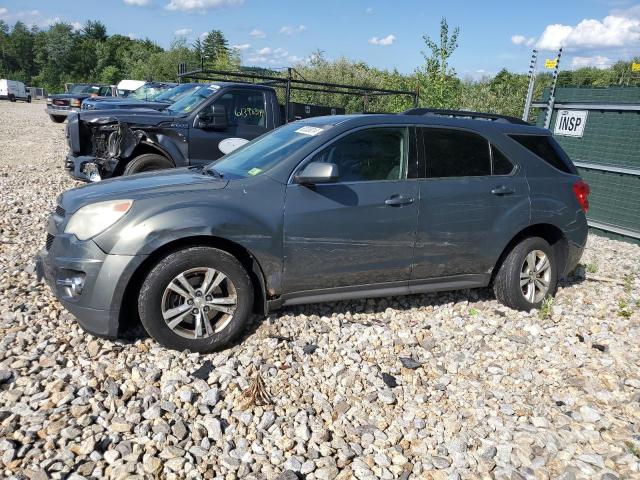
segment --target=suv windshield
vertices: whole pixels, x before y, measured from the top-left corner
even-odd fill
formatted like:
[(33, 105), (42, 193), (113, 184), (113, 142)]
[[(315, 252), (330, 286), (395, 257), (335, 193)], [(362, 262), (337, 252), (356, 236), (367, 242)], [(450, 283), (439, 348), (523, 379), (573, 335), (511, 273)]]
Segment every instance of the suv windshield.
[(216, 85), (212, 84), (207, 86), (200, 86), (202, 87), (195, 90), (188, 95), (184, 96), (178, 100), (167, 109), (174, 114), (184, 114), (189, 113), (217, 91), (220, 87)]
[(332, 125), (320, 125), (306, 126), (295, 121), (266, 134), (217, 160), (206, 167), (207, 169), (212, 168), (216, 172), (230, 178), (244, 178), (258, 175), (270, 169), (283, 160), (331, 126)]
[(173, 103), (182, 98), (192, 93), (196, 90), (202, 87), (202, 85), (196, 84), (182, 84), (161, 93), (152, 100), (158, 102)]
[(167, 90), (173, 87), (169, 85), (161, 85), (153, 84), (151, 85), (144, 85), (140, 87), (130, 94), (128, 97), (139, 100), (148, 100), (146, 101), (154, 100), (157, 96), (161, 94)]

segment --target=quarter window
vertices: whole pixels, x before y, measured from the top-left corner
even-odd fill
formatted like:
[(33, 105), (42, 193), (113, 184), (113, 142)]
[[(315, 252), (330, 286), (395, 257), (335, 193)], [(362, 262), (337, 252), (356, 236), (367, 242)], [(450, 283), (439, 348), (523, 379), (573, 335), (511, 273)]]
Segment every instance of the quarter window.
[(433, 128), (423, 130), (426, 153), (426, 178), (460, 177), (473, 176), (486, 176), (491, 174), (491, 163), (489, 142), (484, 138), (478, 135), (464, 131)]
[(508, 160), (504, 154), (493, 145), (491, 146), (492, 160), (492, 175), (509, 175), (513, 171), (514, 165)]
[(562, 172), (569, 173), (577, 173), (571, 169), (568, 164), (561, 156), (558, 150), (560, 148), (552, 137), (540, 135), (517, 135), (515, 134), (510, 137), (546, 162)]
[(333, 163), (338, 166), (340, 182), (371, 181), (398, 180), (406, 178), (407, 128), (372, 128), (351, 134), (337, 141), (316, 155), (311, 161)]

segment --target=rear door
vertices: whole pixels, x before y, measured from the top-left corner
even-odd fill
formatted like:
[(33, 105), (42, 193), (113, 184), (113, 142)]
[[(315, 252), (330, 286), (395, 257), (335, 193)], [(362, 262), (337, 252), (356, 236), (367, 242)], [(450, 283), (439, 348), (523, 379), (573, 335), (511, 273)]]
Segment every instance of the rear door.
[(308, 186), (292, 183), (287, 186), (284, 220), (284, 284), (286, 293), (340, 287), (382, 284), (400, 288), (407, 285), (412, 261), (417, 221), (418, 185), (413, 168), (409, 168), (408, 160), (416, 151), (410, 145), (409, 129), (405, 127), (378, 127), (364, 129), (345, 135), (322, 149), (312, 157), (311, 161), (335, 163), (340, 171), (337, 183)]
[(266, 100), (265, 90), (237, 89), (227, 91), (201, 110), (199, 115), (205, 115), (212, 110), (213, 105), (222, 105), (226, 108), (228, 127), (223, 130), (202, 129), (189, 125), (189, 155), (191, 164), (205, 164), (217, 159), (241, 145), (263, 134), (268, 130)]
[(514, 233), (527, 226), (530, 218), (529, 189), (523, 170), (510, 161), (498, 148), (481, 135), (470, 131), (450, 128), (425, 127), (419, 129), (422, 137), (423, 155), (426, 165), (424, 177), (420, 182), (420, 210), (412, 280), (472, 274), (488, 275), (502, 249)]

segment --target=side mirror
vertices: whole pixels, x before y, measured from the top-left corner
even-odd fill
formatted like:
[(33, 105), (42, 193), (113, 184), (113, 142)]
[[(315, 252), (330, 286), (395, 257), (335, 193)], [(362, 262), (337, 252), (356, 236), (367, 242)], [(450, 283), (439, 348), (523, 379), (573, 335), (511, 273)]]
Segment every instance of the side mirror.
[(222, 130), (226, 129), (228, 125), (227, 120), (227, 114), (225, 106), (221, 105), (213, 105), (197, 115), (194, 123), (194, 127), (207, 130)]
[(304, 167), (302, 171), (297, 174), (295, 178), (296, 183), (305, 185), (309, 185), (327, 183), (331, 183), (338, 180), (339, 176), (338, 166), (332, 163), (318, 162), (311, 162)]

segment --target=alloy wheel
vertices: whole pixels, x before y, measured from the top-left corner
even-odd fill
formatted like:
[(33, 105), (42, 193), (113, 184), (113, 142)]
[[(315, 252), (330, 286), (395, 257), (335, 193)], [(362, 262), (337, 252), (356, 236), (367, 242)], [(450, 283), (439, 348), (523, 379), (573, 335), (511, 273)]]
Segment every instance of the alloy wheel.
[(161, 310), (164, 320), (169, 328), (175, 333), (183, 337), (191, 339), (202, 339), (207, 338), (225, 328), (232, 319), (237, 307), (237, 295), (236, 288), (232, 281), (222, 272), (209, 267), (202, 267), (187, 270), (175, 276), (165, 289), (161, 301)]
[(551, 264), (547, 255), (542, 250), (533, 250), (526, 255), (521, 268), (520, 277), (520, 285), (522, 293), (526, 300), (530, 303), (537, 303), (543, 300), (549, 291), (551, 275)]

